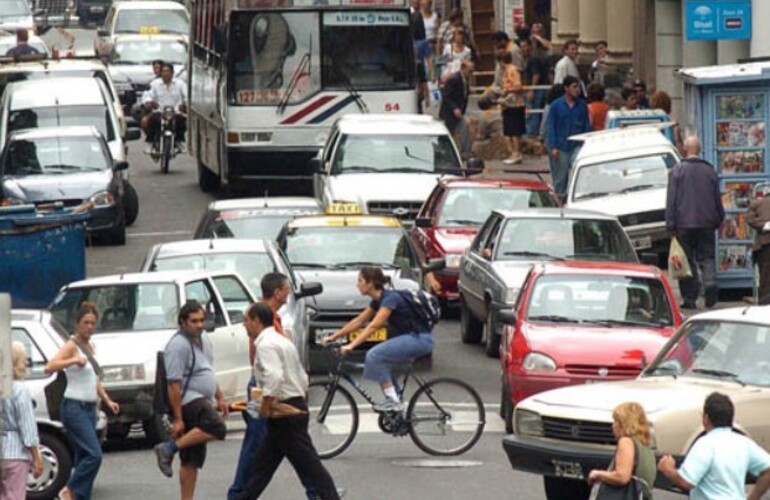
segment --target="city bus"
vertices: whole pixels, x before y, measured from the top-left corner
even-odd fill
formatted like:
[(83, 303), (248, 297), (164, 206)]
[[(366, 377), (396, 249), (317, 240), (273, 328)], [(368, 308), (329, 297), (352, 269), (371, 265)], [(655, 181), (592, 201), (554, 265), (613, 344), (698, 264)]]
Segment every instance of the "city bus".
[(416, 113), (417, 105), (415, 60), (407, 0), (191, 0), (192, 17), (189, 71), (188, 145), (198, 164), (199, 183), (204, 192), (224, 187), (237, 188), (253, 181), (282, 181), (312, 178), (309, 161), (323, 145), (331, 125), (340, 116), (351, 113)]

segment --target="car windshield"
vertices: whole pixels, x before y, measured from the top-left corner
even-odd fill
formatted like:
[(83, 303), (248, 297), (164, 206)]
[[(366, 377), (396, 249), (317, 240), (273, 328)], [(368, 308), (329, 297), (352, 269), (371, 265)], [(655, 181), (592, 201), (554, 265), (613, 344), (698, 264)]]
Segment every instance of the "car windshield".
[(543, 275), (538, 278), (533, 288), (527, 310), (527, 318), (531, 321), (583, 324), (587, 326), (606, 326), (611, 328), (621, 326), (660, 327), (673, 325), (673, 316), (670, 303), (664, 287), (658, 279), (605, 275)]
[(0, 10), (0, 19), (24, 16), (31, 16), (31, 12), (29, 4), (26, 0), (2, 0), (2, 7)]
[(185, 11), (180, 9), (125, 9), (119, 11), (115, 23), (114, 33), (144, 33), (148, 32), (161, 33), (171, 33), (175, 34), (188, 35), (189, 31), (189, 21)]
[(511, 218), (506, 223), (499, 240), (495, 255), (495, 260), (533, 260), (565, 259), (584, 260), (609, 260), (625, 262), (639, 262), (636, 253), (620, 225), (615, 220), (602, 220), (555, 218)]
[(113, 128), (109, 111), (106, 105), (69, 105), (61, 106), (15, 109), (10, 112), (8, 122), (10, 132), (18, 130), (33, 128), (72, 126), (95, 126), (108, 142), (115, 139), (115, 132)]
[(410, 268), (413, 264), (407, 236), (402, 228), (379, 228), (341, 226), (333, 227), (292, 228), (288, 230), (284, 245), (284, 250), (290, 263), (296, 268), (311, 267), (337, 268), (358, 267), (365, 265), (376, 265), (390, 267)]
[(680, 330), (665, 346), (642, 376), (684, 376), (705, 379), (720, 379), (738, 383), (770, 387), (770, 328), (766, 325), (723, 320), (695, 320), (687, 323)]
[(150, 40), (145, 40), (141, 41), (117, 41), (110, 54), (110, 63), (114, 65), (151, 65), (153, 60), (159, 60), (176, 65), (185, 65), (187, 54), (187, 47), (184, 42), (177, 40), (162, 41)]
[(615, 194), (620, 194), (657, 188), (666, 188), (669, 170), (677, 163), (675, 156), (669, 153), (637, 157), (632, 157), (614, 161), (598, 163), (580, 167), (576, 170), (575, 186), (572, 200), (595, 198)]
[(441, 170), (456, 170), (462, 168), (450, 135), (395, 135), (345, 134), (339, 141), (331, 169), (331, 174), (376, 172), (380, 173), (393, 172), (412, 173), (435, 173)]
[(482, 188), (455, 188), (449, 189), (443, 204), (437, 225), (442, 227), (461, 226), (481, 226), (494, 209), (506, 210), (545, 207), (556, 207), (557, 203), (547, 190), (535, 190), (494, 186)]
[(50, 308), (55, 318), (71, 332), (75, 325), (75, 315), (80, 304), (87, 301), (95, 303), (99, 316), (95, 334), (163, 329), (174, 330), (178, 328), (177, 319), (179, 308), (179, 295), (175, 285), (168, 283), (143, 283), (139, 284), (121, 284), (67, 289), (56, 298)]
[(269, 239), (274, 240), (286, 222), (292, 219), (296, 214), (288, 212), (282, 213), (269, 213), (258, 210), (234, 210), (222, 212), (213, 220), (200, 237), (231, 238)]
[(14, 140), (9, 143), (2, 160), (2, 170), (7, 175), (70, 174), (91, 171), (100, 171), (109, 168), (108, 159), (100, 141), (95, 137), (51, 137), (30, 139)]
[(253, 252), (234, 252), (232, 253), (218, 253), (170, 256), (157, 259), (152, 263), (151, 271), (195, 270), (236, 272), (242, 277), (255, 295), (261, 295), (260, 283), (263, 276), (268, 273), (278, 271), (269, 254)]

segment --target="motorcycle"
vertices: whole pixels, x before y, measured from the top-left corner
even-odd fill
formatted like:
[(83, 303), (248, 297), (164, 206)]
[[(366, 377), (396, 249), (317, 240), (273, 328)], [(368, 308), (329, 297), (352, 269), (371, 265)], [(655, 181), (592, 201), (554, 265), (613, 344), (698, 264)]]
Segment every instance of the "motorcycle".
[(158, 134), (154, 140), (151, 156), (154, 161), (160, 161), (161, 173), (168, 173), (169, 165), (170, 161), (179, 153), (175, 145), (175, 111), (173, 107), (167, 106), (161, 111), (160, 118), (160, 129)]

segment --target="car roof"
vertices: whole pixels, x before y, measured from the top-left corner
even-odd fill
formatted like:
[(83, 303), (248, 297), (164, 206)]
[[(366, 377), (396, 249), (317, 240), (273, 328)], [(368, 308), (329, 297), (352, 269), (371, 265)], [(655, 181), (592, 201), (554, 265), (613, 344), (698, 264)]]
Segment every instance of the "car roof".
[[(126, 33), (115, 35), (114, 40), (114, 44), (117, 44), (121, 42), (126, 43), (145, 42), (178, 42), (187, 43), (187, 36), (180, 34), (168, 33), (148, 34)], [(136, 2), (140, 0), (132, 0)]]
[(292, 228), (338, 227), (367, 227), (372, 228), (376, 227), (393, 228), (402, 228), (402, 225), (398, 219), (392, 217), (388, 217), (369, 215), (311, 215), (295, 218), (287, 223), (287, 227)]
[(106, 67), (99, 59), (71, 59), (67, 58), (61, 59), (53, 59), (41, 58), (40, 60), (3, 63), (0, 67), (0, 73), (11, 72), (51, 71), (64, 71), (81, 70), (85, 71), (92, 70), (97, 70), (106, 71)]
[(465, 177), (467, 178), (457, 177), (443, 178), (438, 181), (444, 185), (446, 189), (459, 188), (482, 188), (495, 187), (517, 189), (542, 190), (549, 190), (550, 188), (547, 184), (541, 181), (532, 179), (510, 178)]
[(102, 137), (100, 133), (94, 126), (65, 126), (61, 127), (46, 127), (31, 129), (25, 129), (13, 132), (9, 135), (9, 140), (22, 140), (37, 139), (55, 137), (81, 137), (85, 136), (98, 138)]
[(29, 309), (11, 309), (11, 321), (36, 321), (40, 320), (47, 311), (43, 310)]
[(163, 243), (156, 245), (153, 253), (155, 259), (169, 258), (179, 256), (205, 254), (234, 253), (267, 253), (271, 240), (253, 239), (219, 238), (207, 239), (188, 240)]
[(153, 0), (123, 0), (114, 3), (112, 7), (116, 10), (158, 10), (162, 9), (175, 10), (182, 10), (187, 11), (184, 5), (175, 1)]
[(448, 135), (449, 133), (445, 125), (429, 115), (409, 114), (353, 114), (344, 116), (338, 120), (336, 125), (342, 134), (357, 135)]
[(770, 326), (770, 306), (753, 306), (749, 306), (720, 309), (700, 313), (689, 318), (688, 321), (697, 320), (706, 320), (729, 321), (750, 323), (761, 324)]
[(185, 270), (183, 271), (164, 271), (148, 273), (133, 273), (110, 275), (87, 279), (74, 282), (65, 286), (68, 288), (75, 288), (99, 286), (120, 285), (127, 285), (149, 283), (182, 283), (215, 275), (232, 274), (232, 273), (193, 271)]
[[(610, 129), (573, 136), (570, 139), (582, 140), (583, 144), (578, 153), (581, 158), (598, 155), (625, 152), (632, 150), (643, 150), (655, 148), (663, 148), (675, 150), (673, 144), (662, 134), (659, 125), (636, 125), (623, 128)], [(651, 150), (651, 154), (657, 152)]]
[(257, 197), (251, 198), (220, 200), (210, 202), (208, 209), (210, 211), (219, 211), (243, 209), (293, 208), (300, 208), (304, 209), (317, 208), (320, 213), (321, 208), (320, 203), (315, 198), (307, 197)]
[(639, 277), (659, 278), (661, 274), (660, 270), (654, 266), (624, 262), (610, 261), (549, 261), (538, 264), (540, 275), (573, 275), (577, 274), (594, 275), (608, 275), (627, 276), (631, 275)]
[(28, 80), (10, 83), (6, 88), (6, 92), (9, 92), (11, 110), (67, 105), (105, 105), (105, 101), (97, 80), (91, 77), (63, 77), (54, 79)]
[(558, 218), (569, 219), (604, 220), (617, 220), (616, 217), (605, 213), (587, 210), (563, 207), (550, 207), (546, 208), (531, 208), (512, 210), (494, 210), (491, 212), (499, 214), (507, 219), (514, 218), (533, 218), (554, 219)]

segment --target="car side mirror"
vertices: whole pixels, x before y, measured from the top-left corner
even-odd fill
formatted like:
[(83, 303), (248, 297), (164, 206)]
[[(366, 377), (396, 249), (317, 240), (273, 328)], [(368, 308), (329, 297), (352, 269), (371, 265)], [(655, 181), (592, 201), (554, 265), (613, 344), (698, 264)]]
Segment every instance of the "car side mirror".
[(214, 332), (215, 328), (215, 324), (214, 315), (213, 313), (206, 313), (206, 318), (204, 323), (204, 327), (205, 331), (209, 333)]
[(141, 136), (141, 133), (139, 128), (135, 128), (131, 127), (133, 128), (127, 128), (127, 129), (125, 133), (125, 140), (128, 141), (132, 141), (139, 140)]
[(485, 164), (483, 159), (477, 158), (469, 158), (466, 163), (465, 170), (468, 175), (471, 175), (481, 173), (485, 168)]
[(443, 258), (438, 258), (436, 259), (430, 259), (423, 267), (423, 271), (427, 273), (428, 272), (434, 272), (442, 270), (446, 268), (446, 260)]
[(309, 160), (309, 166), (312, 173), (324, 174), (325, 172), (323, 166), (322, 159), (318, 157), (314, 157)]
[(300, 290), (294, 293), (296, 298), (301, 298), (318, 295), (322, 293), (323, 287), (321, 283), (315, 282), (309, 282), (300, 284)]
[(500, 310), (497, 316), (498, 320), (501, 324), (514, 326), (517, 322), (517, 318), (516, 313), (512, 310)]
[(432, 227), (432, 221), (430, 218), (420, 217), (422, 218), (417, 218), (415, 221), (415, 226), (419, 228), (428, 228)]
[(657, 254), (650, 252), (644, 252), (639, 254), (640, 263), (648, 265), (657, 266), (659, 262), (659, 259)]
[(128, 162), (124, 161), (115, 161), (113, 164), (112, 170), (117, 172), (118, 171), (122, 171), (127, 170), (129, 166)]
[(104, 28), (101, 28), (97, 29), (97, 36), (100, 37), (107, 37), (108, 35), (108, 31)]

